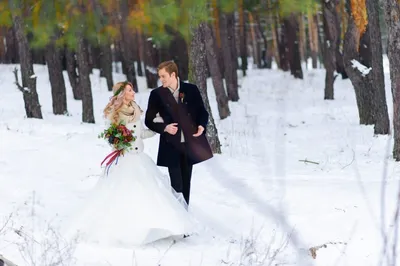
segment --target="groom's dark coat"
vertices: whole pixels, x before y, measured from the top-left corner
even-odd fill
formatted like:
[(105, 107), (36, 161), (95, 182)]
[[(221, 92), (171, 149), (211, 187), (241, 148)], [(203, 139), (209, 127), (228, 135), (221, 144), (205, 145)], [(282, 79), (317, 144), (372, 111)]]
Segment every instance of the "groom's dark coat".
[[(168, 88), (160, 87), (152, 90), (148, 101), (148, 105), (145, 118), (145, 123), (148, 128), (160, 134), (159, 148), (158, 152), (157, 165), (161, 166), (170, 167), (178, 166), (180, 158), (180, 149), (186, 147), (185, 151), (189, 158), (191, 164), (196, 164), (211, 158), (213, 155), (209, 144), (205, 135), (206, 130), (198, 137), (192, 136), (197, 132), (199, 124), (206, 129), (208, 121), (209, 115), (204, 106), (199, 90), (196, 85), (184, 82), (180, 82), (179, 95), (178, 104)], [(163, 131), (169, 123), (178, 123), (178, 130), (175, 136)], [(153, 120), (158, 112), (163, 119), (164, 123), (156, 123)], [(186, 145), (184, 146), (181, 143), (181, 131), (183, 131)]]

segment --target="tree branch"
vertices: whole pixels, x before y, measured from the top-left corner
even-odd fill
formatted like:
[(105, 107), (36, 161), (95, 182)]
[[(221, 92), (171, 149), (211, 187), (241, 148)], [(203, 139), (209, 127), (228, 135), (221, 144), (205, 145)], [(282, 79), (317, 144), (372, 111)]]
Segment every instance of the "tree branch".
[(15, 78), (15, 82), (13, 83), (17, 86), (18, 90), (19, 90), (23, 93), (27, 92), (28, 91), (24, 90), (23, 86), (20, 85), (18, 75), (18, 69), (15, 67), (13, 71)]
[(317, 164), (318, 166), (319, 162), (310, 161), (307, 159), (303, 159), (305, 160), (298, 160), (301, 162), (308, 163)]

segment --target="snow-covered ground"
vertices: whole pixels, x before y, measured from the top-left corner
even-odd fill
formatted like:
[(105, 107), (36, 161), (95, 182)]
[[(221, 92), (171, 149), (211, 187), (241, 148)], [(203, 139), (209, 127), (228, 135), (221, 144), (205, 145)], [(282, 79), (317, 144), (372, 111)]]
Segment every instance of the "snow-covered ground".
[[(26, 119), (22, 96), (13, 83), (13, 65), (0, 65), (0, 253), (20, 265), (53, 265), (43, 261), (59, 249), (66, 265), (69, 254), (74, 258), (70, 265), (116, 266), (135, 265), (207, 265), (361, 265), (385, 265), (379, 263), (382, 251), (382, 227), (392, 238), (394, 226), (393, 219), (399, 186), (400, 165), (391, 159), (392, 138), (387, 136), (373, 136), (373, 127), (359, 125), (354, 92), (349, 80), (336, 79), (334, 101), (323, 101), (324, 70), (306, 70), (304, 80), (296, 80), (286, 73), (275, 70), (250, 70), (247, 77), (240, 78), (240, 102), (230, 104), (232, 115), (222, 122), (218, 118), (215, 96), (210, 79), (208, 92), (224, 153), (194, 168), (192, 186), (191, 211), (206, 229), (198, 234), (175, 243), (163, 241), (138, 249), (106, 248), (84, 245), (73, 246), (74, 250), (65, 250), (60, 236), (55, 237), (59, 226), (73, 216), (101, 175), (100, 163), (109, 150), (109, 146), (96, 136), (104, 127), (102, 111), (110, 96), (104, 79), (95, 70), (91, 78), (92, 83), (96, 124), (81, 124), (81, 102), (73, 99), (66, 73), (69, 116), (53, 116), (52, 111), (51, 92), (46, 66), (34, 65), (44, 120)], [(150, 90), (145, 88), (145, 79), (139, 78), (140, 93), (136, 95), (138, 104), (145, 110)], [(146, 152), (156, 159), (158, 137), (145, 140)], [(392, 117), (392, 108), (387, 58), (385, 64), (388, 107)], [(317, 250), (315, 260), (310, 254), (309, 248), (328, 244)], [(114, 81), (125, 80), (123, 75), (114, 73)], [(392, 244), (387, 252), (392, 252)]]

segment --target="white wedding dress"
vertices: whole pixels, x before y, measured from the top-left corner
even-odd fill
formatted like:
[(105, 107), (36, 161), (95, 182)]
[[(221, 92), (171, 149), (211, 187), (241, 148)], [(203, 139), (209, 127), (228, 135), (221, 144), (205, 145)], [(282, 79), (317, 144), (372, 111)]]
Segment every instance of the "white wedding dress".
[(168, 176), (163, 175), (149, 156), (143, 152), (144, 144), (142, 139), (154, 136), (156, 134), (148, 129), (144, 129), (140, 118), (139, 121), (127, 124), (128, 129), (134, 130), (133, 135), (137, 137), (132, 150), (119, 157), (117, 163), (111, 166), (108, 173), (101, 177), (82, 211), (68, 227), (68, 236), (73, 237), (77, 232), (79, 241), (94, 243), (110, 246), (139, 246), (165, 238), (175, 236), (181, 239), (184, 234), (194, 233), (196, 223), (188, 212), (182, 195), (173, 191)]

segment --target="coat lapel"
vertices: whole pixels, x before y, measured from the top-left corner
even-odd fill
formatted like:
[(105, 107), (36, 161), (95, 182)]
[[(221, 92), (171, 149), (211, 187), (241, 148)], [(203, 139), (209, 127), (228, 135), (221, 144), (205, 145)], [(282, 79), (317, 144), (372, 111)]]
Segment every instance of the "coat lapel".
[(176, 102), (172, 94), (168, 88), (161, 88), (160, 93), (161, 95), (161, 99), (163, 99), (164, 103), (167, 107), (173, 107), (173, 105), (176, 105)]

